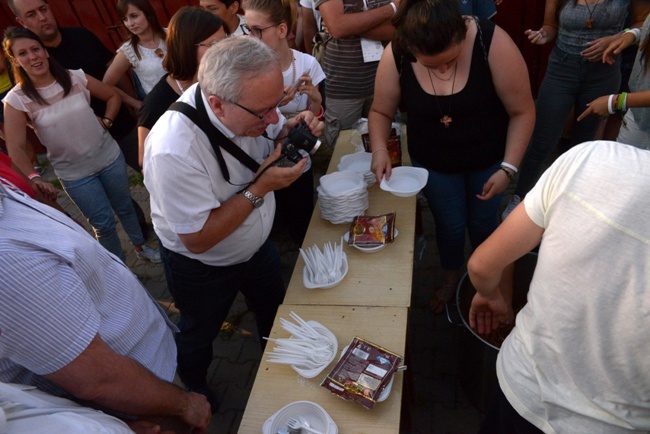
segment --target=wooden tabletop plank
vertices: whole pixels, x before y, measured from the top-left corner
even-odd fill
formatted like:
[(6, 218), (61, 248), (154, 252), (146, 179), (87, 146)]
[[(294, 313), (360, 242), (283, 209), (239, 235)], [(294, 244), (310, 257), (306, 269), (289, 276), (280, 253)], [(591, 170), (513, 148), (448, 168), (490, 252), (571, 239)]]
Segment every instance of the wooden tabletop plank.
[[(388, 398), (370, 410), (355, 402), (345, 401), (319, 385), (335, 365), (337, 358), (319, 375), (311, 379), (306, 379), (298, 375), (290, 366), (265, 362), (267, 357), (263, 356), (239, 430), (240, 433), (261, 434), (264, 422), (277, 411), (289, 403), (302, 400), (312, 401), (322, 406), (338, 426), (339, 433), (376, 434), (399, 432), (402, 392), (403, 372), (396, 373), (391, 392)], [(304, 319), (317, 321), (327, 327), (338, 339), (339, 352), (352, 341), (354, 336), (358, 336), (401, 355), (405, 353), (408, 309), (403, 307), (374, 307), (283, 305), (279, 309), (271, 334), (272, 338), (285, 338), (290, 336), (279, 324), (279, 318), (291, 319), (289, 314), (292, 310)], [(269, 341), (266, 351), (271, 352), (275, 344)]]
[[(399, 233), (394, 242), (381, 251), (374, 253), (364, 253), (351, 246), (343, 246), (348, 258), (349, 270), (343, 281), (332, 289), (308, 289), (304, 287), (303, 278), (304, 261), (300, 256), (296, 263), (284, 301), (285, 304), (343, 305), (354, 306), (397, 306), (408, 307), (410, 303), (412, 283), (413, 256), (415, 229), (416, 197), (398, 197), (380, 189), (380, 185), (376, 184), (368, 188), (369, 198), (369, 207), (365, 215), (379, 215), (396, 211), (396, 227)], [(349, 230), (349, 223), (335, 225), (322, 218), (320, 208), (317, 203), (303, 243), (303, 248), (309, 247), (315, 244), (322, 250), (325, 242), (339, 243), (344, 233)], [(355, 148), (349, 143), (350, 131), (342, 131), (327, 172), (336, 171), (341, 156), (355, 152)], [(403, 142), (404, 160), (409, 161)]]

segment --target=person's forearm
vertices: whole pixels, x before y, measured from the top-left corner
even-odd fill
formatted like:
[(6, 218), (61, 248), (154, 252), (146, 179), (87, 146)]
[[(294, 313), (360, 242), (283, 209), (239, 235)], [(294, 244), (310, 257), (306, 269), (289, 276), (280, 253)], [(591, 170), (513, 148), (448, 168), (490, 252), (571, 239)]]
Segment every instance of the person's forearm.
[(182, 416), (187, 410), (188, 401), (186, 392), (174, 384), (161, 380), (134, 360), (118, 356), (113, 359), (113, 374), (99, 383), (94, 385), (94, 390), (82, 392), (83, 396), (77, 396), (112, 410), (137, 416)]
[(628, 93), (626, 99), (626, 106), (628, 109), (632, 107), (650, 107), (650, 90), (644, 90), (646, 91)]
[(368, 129), (371, 146), (371, 152), (383, 148), (387, 148), (388, 140), (390, 134), (392, 123), (392, 118), (386, 114), (371, 109), (368, 116)]
[(533, 131), (535, 120), (535, 112), (534, 111), (515, 114), (511, 114), (508, 128), (504, 158), (504, 162), (519, 167), (528, 146)]
[[(233, 232), (243, 223), (253, 210), (251, 202), (241, 194), (237, 194), (222, 203), (220, 207), (212, 210), (206, 222), (201, 230), (195, 233), (189, 234), (179, 234), (179, 238), (190, 252), (197, 254), (201, 254), (212, 248)], [(263, 197), (268, 193), (254, 184), (248, 187), (252, 193), (259, 197)]]
[(117, 92), (106, 101), (106, 108), (104, 116), (114, 121), (115, 121), (120, 109), (122, 103), (122, 99), (118, 93)]
[(392, 40), (394, 35), (395, 29), (390, 20), (388, 20), (374, 27), (368, 31), (363, 33), (361, 36), (368, 39), (382, 41), (388, 41)]
[(142, 105), (142, 101), (138, 100), (138, 99), (131, 96), (121, 89), (117, 87), (116, 88), (121, 98), (123, 103), (132, 108), (136, 110), (140, 109), (141, 105)]
[(359, 35), (369, 31), (373, 28), (392, 18), (394, 14), (393, 8), (390, 4), (366, 11), (353, 13), (343, 13), (343, 8), (341, 4), (340, 8), (333, 5), (336, 9), (330, 10), (328, 2), (321, 5), (321, 11), (328, 31), (334, 38), (342, 38)]

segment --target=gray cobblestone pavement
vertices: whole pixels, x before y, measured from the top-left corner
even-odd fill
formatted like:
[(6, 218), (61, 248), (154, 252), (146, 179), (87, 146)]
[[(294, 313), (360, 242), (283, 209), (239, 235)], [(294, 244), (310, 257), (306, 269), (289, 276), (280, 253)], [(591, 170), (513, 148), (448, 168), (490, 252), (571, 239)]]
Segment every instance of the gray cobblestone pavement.
[[(409, 342), (406, 357), (414, 387), (405, 389), (402, 433), (446, 433), (451, 434), (476, 432), (482, 416), (468, 401), (460, 387), (456, 364), (456, 337), (463, 331), (449, 323), (444, 315), (433, 315), (426, 305), (443, 278), (439, 267), (432, 218), (424, 200), (420, 199), (423, 220), (422, 233), (416, 240), (416, 260), (412, 304), (409, 316)], [(209, 433), (236, 433), (238, 429), (262, 354), (252, 316), (240, 294), (232, 307), (226, 325), (214, 343), (214, 357), (209, 374), (209, 383), (221, 404), (210, 425)], [(124, 232), (118, 222), (118, 229), (125, 251), (127, 264), (140, 280), (144, 286), (166, 311), (172, 320), (178, 320), (178, 312), (168, 291), (162, 266), (137, 259)], [(296, 247), (285, 243), (280, 235), (275, 237), (282, 254), (283, 275), (288, 282), (297, 256)], [(140, 204), (146, 215), (150, 215), (148, 192), (142, 184), (132, 186), (132, 196)], [(61, 192), (58, 203), (90, 231), (89, 226), (74, 204)], [(157, 247), (154, 234), (151, 230), (146, 244)], [(50, 167), (46, 168), (45, 179), (55, 179)]]

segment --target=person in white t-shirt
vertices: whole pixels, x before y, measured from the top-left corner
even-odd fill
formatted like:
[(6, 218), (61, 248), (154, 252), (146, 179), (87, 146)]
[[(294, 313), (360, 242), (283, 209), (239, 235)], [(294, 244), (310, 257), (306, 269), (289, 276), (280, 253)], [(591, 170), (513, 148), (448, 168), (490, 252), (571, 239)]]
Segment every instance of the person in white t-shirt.
[(516, 326), (503, 343), (496, 363), (500, 393), (486, 417), (481, 432), (509, 432), (612, 433), (647, 432), (650, 428), (650, 284), (650, 196), (647, 189), (650, 184), (650, 152), (615, 142), (597, 141), (578, 145), (563, 155), (547, 170), (524, 200), (470, 258), (468, 268), (470, 278), (477, 291), (470, 310), (470, 324), (484, 334), (497, 327), (507, 308), (497, 288), (502, 269), (541, 242), (537, 265), (528, 294), (528, 302), (516, 317)]

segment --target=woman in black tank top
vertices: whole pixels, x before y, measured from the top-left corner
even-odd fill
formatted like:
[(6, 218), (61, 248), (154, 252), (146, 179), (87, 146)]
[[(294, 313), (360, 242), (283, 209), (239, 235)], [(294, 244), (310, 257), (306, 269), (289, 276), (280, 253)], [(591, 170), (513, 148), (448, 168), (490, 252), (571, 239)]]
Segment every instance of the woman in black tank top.
[(398, 106), (407, 113), (408, 148), (413, 164), (429, 170), (429, 180), (423, 191), (434, 217), (444, 281), (429, 305), (436, 314), (442, 312), (445, 304), (453, 295), (465, 263), (464, 252), (465, 231), (467, 227), (473, 247), (478, 246), (498, 225), (497, 211), (502, 193), (517, 170), (532, 132), (535, 114), (526, 65), (515, 44), (504, 31), (490, 22), (462, 16), (456, 0), (403, 0), (395, 17), (396, 37), (384, 53), (377, 71), (374, 102), (369, 115), (369, 131), (373, 153), (372, 168), (378, 179), (391, 174), (390, 158), (385, 150), (392, 120)]

